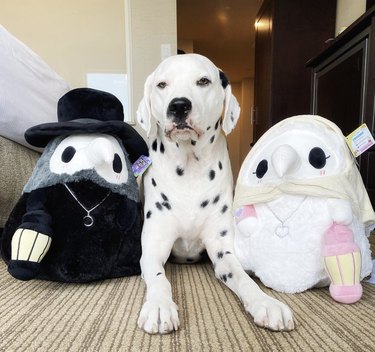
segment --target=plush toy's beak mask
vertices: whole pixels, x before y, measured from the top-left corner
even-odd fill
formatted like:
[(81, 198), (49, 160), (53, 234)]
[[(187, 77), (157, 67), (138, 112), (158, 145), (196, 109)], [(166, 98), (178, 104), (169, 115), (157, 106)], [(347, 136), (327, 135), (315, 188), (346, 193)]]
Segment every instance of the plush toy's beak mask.
[(111, 135), (103, 134), (91, 134), (87, 135), (75, 135), (69, 136), (62, 140), (52, 155), (49, 164), (51, 172), (62, 175), (63, 174), (74, 175), (77, 171), (94, 169), (98, 175), (111, 184), (125, 184), (128, 180), (128, 170), (124, 153), (117, 139)]

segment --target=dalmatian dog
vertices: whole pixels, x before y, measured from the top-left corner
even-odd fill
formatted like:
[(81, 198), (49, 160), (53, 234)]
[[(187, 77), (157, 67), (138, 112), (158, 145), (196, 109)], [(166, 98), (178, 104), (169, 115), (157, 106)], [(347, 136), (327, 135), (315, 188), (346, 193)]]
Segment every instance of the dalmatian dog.
[(144, 96), (139, 105), (137, 113), (137, 120), (148, 135), (152, 164), (144, 176), (145, 205), (141, 263), (142, 275), (147, 287), (146, 299), (139, 316), (138, 326), (150, 334), (170, 332), (179, 328), (178, 309), (172, 298), (171, 285), (165, 274), (164, 265), (170, 256), (179, 262), (191, 263), (199, 260), (205, 250), (213, 264), (216, 277), (229, 287), (239, 297), (257, 325), (274, 330), (292, 330), (294, 325), (292, 312), (286, 305), (265, 294), (245, 272), (233, 253), (234, 226), (231, 211), (233, 193), (232, 176), (225, 135), (233, 129), (239, 116), (240, 109), (225, 75), (206, 57), (196, 54), (184, 54), (170, 57), (164, 60), (145, 81)]

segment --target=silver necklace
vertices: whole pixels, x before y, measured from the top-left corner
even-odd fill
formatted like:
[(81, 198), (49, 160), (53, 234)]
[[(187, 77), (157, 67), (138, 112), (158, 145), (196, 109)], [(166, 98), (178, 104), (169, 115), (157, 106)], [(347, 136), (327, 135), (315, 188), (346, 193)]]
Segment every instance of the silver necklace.
[(305, 196), (295, 209), (284, 219), (282, 220), (272, 209), (266, 202), (265, 204), (266, 206), (269, 210), (280, 223), (276, 228), (274, 232), (278, 237), (282, 238), (288, 235), (289, 233), (289, 226), (285, 225), (285, 224), (298, 210), (304, 202), (306, 200), (307, 196)]
[(89, 214), (98, 207), (107, 199), (111, 192), (109, 191), (108, 193), (100, 202), (90, 209), (88, 209), (79, 201), (77, 197), (73, 192), (68, 186), (68, 185), (64, 183), (64, 185), (69, 192), (72, 196), (77, 202), (86, 212), (87, 213), (83, 218), (83, 222), (84, 226), (89, 227), (91, 227), (94, 223), (94, 218)]

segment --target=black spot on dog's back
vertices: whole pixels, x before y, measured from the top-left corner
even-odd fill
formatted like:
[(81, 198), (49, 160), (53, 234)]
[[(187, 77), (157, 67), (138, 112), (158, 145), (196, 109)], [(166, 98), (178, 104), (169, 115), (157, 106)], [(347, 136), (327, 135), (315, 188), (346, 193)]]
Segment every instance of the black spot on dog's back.
[(218, 128), (220, 123), (220, 119), (216, 122), (215, 126), (215, 130), (219, 129)]
[(180, 168), (182, 167), (177, 167), (176, 170), (177, 175), (182, 176), (183, 176), (184, 172), (184, 169)]
[(156, 152), (157, 150), (157, 141), (156, 138), (152, 144), (152, 150)]
[(171, 210), (171, 206), (169, 202), (163, 202), (162, 205), (162, 207), (163, 205), (166, 209)]
[(220, 232), (220, 236), (223, 237), (225, 237), (226, 236), (228, 231), (226, 230), (224, 230)]
[(207, 200), (203, 201), (200, 205), (202, 208), (204, 208), (210, 203), (208, 202), (210, 201)]
[(214, 170), (210, 170), (209, 174), (209, 178), (211, 181), (214, 180), (216, 174)]

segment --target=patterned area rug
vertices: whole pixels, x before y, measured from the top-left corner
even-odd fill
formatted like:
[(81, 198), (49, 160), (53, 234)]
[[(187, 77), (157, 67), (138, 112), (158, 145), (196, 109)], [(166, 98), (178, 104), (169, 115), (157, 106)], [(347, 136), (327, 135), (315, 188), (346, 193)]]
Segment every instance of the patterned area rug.
[(168, 335), (148, 335), (135, 326), (145, 293), (145, 286), (140, 277), (121, 278), (88, 284), (68, 284), (38, 281), (23, 282), (13, 279), (7, 272), (5, 264), (0, 260), (0, 351), (102, 351), (278, 351), (375, 351), (375, 287), (365, 283), (363, 298), (354, 305), (344, 305), (336, 303), (330, 298), (327, 288), (317, 289), (294, 295), (281, 294), (262, 287), (266, 292), (290, 305), (296, 315), (297, 327), (293, 332), (275, 333), (256, 327), (247, 315), (238, 299), (222, 284), (217, 281), (209, 264), (183, 265), (167, 264), (166, 271), (172, 282), (175, 300), (179, 307), (181, 326), (179, 331)]

